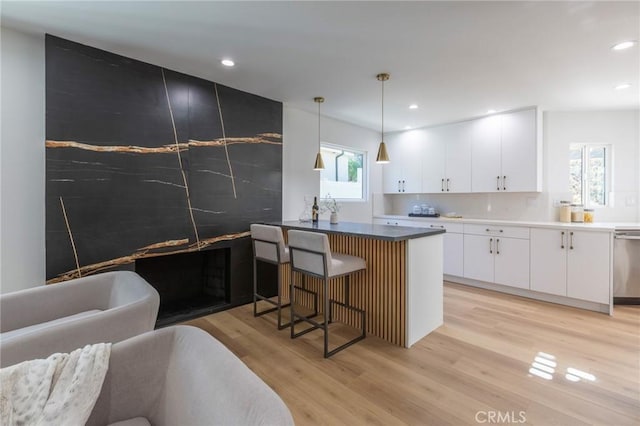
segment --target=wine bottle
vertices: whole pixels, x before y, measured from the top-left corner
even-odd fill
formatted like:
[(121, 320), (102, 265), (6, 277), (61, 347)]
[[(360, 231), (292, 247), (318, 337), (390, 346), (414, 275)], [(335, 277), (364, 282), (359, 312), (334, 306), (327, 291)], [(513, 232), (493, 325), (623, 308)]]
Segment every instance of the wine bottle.
[(312, 219), (312, 223), (313, 223), (317, 224), (319, 219), (319, 207), (317, 203), (317, 197), (314, 197), (314, 202), (312, 206), (312, 215), (311, 213)]

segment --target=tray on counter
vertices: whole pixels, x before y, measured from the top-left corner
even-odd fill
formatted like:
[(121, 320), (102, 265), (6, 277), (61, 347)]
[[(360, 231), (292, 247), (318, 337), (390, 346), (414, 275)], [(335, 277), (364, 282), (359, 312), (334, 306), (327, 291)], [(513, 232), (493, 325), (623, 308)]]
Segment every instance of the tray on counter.
[(421, 214), (409, 213), (408, 216), (411, 217), (428, 217), (435, 218), (440, 217), (440, 215), (439, 213), (431, 214)]

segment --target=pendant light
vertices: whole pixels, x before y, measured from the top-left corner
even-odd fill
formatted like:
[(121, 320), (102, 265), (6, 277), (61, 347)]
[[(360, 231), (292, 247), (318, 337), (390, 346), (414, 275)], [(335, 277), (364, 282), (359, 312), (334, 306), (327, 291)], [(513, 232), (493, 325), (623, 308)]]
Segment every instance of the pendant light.
[(321, 152), (320, 123), (320, 104), (324, 102), (324, 97), (315, 97), (314, 100), (318, 105), (318, 150), (315, 161), (313, 170), (320, 171), (326, 169), (322, 158)]
[(381, 140), (378, 151), (376, 159), (376, 163), (381, 164), (386, 164), (390, 162), (386, 147), (384, 140), (384, 82), (390, 79), (390, 75), (387, 73), (381, 73), (377, 75), (377, 80), (382, 82), (382, 94), (381, 133)]

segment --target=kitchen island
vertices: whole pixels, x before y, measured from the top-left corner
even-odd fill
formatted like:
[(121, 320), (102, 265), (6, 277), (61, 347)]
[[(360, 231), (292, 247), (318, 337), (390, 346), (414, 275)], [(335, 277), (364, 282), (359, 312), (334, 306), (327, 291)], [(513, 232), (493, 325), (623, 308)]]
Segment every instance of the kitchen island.
[[(296, 229), (327, 233), (332, 252), (339, 252), (365, 258), (367, 268), (352, 275), (350, 303), (366, 311), (366, 322), (367, 334), (374, 335), (399, 346), (409, 347), (443, 324), (443, 229), (430, 229), (347, 222), (336, 224), (321, 221), (317, 224), (289, 221), (272, 224), (283, 227), (286, 240), (286, 229)], [(342, 300), (343, 278), (331, 280), (329, 292), (331, 298)], [(306, 284), (308, 289), (322, 294), (322, 285), (320, 280), (308, 277)], [(338, 314), (336, 319), (358, 328), (358, 318)], [(290, 277), (290, 265), (281, 265), (283, 283), (288, 284)], [(288, 285), (283, 286), (283, 295), (288, 298)], [(324, 308), (320, 299), (319, 311)], [(302, 301), (310, 308), (310, 301)]]

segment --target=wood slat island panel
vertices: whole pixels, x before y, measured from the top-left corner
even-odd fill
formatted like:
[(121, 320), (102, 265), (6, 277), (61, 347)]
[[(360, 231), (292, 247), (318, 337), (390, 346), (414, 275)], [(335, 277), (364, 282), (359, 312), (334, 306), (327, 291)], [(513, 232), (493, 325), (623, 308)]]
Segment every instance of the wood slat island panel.
[[(286, 240), (288, 228), (327, 233), (332, 252), (348, 254), (366, 259), (366, 269), (352, 274), (350, 280), (350, 303), (366, 312), (366, 334), (377, 336), (395, 345), (410, 347), (415, 341), (442, 324), (442, 265), (441, 235), (444, 230), (436, 230), (346, 222), (334, 226), (322, 221), (317, 225), (284, 222), (276, 224), (283, 227)], [(344, 277), (331, 280), (329, 286), (329, 297), (344, 302)], [(321, 280), (306, 276), (305, 281), (306, 288), (319, 294), (319, 312), (323, 312), (323, 284)], [(359, 317), (351, 312), (337, 311), (333, 313), (336, 320), (357, 328), (361, 327)], [(281, 265), (283, 297), (288, 300), (291, 272), (290, 265)], [(438, 290), (429, 294), (440, 294), (438, 300), (426, 300), (424, 304), (411, 298), (412, 292), (420, 297), (425, 294), (424, 290), (430, 286)], [(312, 299), (300, 291), (295, 298), (308, 308), (312, 308)], [(440, 272), (425, 271), (433, 262), (440, 266)], [(422, 243), (435, 237), (436, 248)], [(302, 275), (297, 273), (294, 278), (297, 285), (302, 285)], [(416, 254), (416, 247), (422, 252)], [(414, 248), (410, 255), (410, 246)]]
[[(365, 258), (368, 269), (351, 274), (350, 299), (351, 304), (366, 311), (367, 334), (375, 335), (391, 343), (402, 346), (406, 344), (406, 241), (386, 241), (361, 238), (337, 234), (328, 234), (332, 252), (339, 252)], [(337, 278), (330, 281), (330, 298), (343, 301), (344, 278)], [(282, 290), (284, 298), (289, 299), (290, 264), (281, 265), (283, 284)], [(323, 294), (322, 280), (306, 276), (307, 289)], [(360, 327), (359, 317), (343, 315), (336, 311), (336, 319), (357, 328)], [(319, 312), (324, 311), (323, 298), (319, 297)], [(311, 309), (310, 299), (303, 297), (304, 305)], [(295, 278), (298, 285), (302, 282), (301, 274), (296, 274)]]

